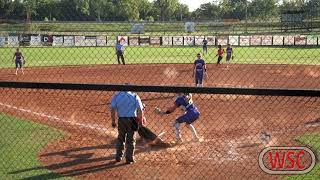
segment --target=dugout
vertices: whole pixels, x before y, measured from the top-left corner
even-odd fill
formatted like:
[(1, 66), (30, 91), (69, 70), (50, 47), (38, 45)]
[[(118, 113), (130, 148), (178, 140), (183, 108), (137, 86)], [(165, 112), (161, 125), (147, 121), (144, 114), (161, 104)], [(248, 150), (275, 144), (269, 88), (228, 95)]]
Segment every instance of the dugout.
[(283, 11), (281, 14), (281, 31), (284, 32), (290, 32), (303, 31), (303, 30), (307, 31), (311, 31), (311, 26), (312, 22), (311, 20), (307, 20), (308, 16), (307, 12), (302, 10), (297, 10), (295, 11)]

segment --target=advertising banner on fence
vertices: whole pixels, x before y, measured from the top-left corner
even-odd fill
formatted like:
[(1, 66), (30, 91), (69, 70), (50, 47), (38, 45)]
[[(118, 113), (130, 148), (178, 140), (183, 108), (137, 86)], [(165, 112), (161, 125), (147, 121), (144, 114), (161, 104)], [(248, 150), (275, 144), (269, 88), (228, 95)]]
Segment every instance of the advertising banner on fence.
[(272, 45), (272, 36), (261, 36), (261, 45), (264, 45), (262, 46), (267, 45)]
[(149, 36), (140, 36), (139, 40), (139, 44), (142, 46), (146, 46), (150, 45), (150, 40)]
[(79, 47), (84, 46), (85, 46), (85, 41), (84, 43), (85, 39), (85, 36), (76, 36), (74, 37), (75, 45), (76, 46), (81, 46)]
[(220, 45), (224, 46), (228, 44), (228, 36), (218, 36), (217, 39), (217, 45)]
[(107, 44), (106, 37), (104, 36), (97, 36), (96, 38), (96, 42), (97, 46), (106, 46)]
[(294, 36), (284, 36), (284, 45), (294, 45), (294, 40), (295, 40)]
[(172, 45), (172, 37), (170, 36), (166, 36), (162, 37), (162, 45), (164, 46), (168, 46)]
[(139, 37), (137, 36), (130, 36), (129, 39), (129, 45), (132, 46), (138, 46), (139, 44)]
[(240, 46), (250, 46), (250, 36), (240, 36), (239, 38), (240, 42)]
[(19, 41), (19, 45), (24, 46), (29, 46), (30, 44), (31, 39), (31, 35), (27, 34), (22, 34), (21, 36), (20, 34)]
[(0, 47), (4, 46), (6, 43), (6, 38), (2, 36), (0, 36)]
[(19, 37), (17, 36), (8, 36), (8, 45), (10, 46), (17, 47), (19, 44)]
[(318, 43), (318, 36), (316, 35), (309, 35), (305, 38), (307, 38), (307, 45), (317, 45)]
[(55, 46), (62, 46), (63, 44), (63, 36), (53, 36), (53, 41), (52, 45)]
[(273, 45), (278, 45), (282, 46), (283, 45), (283, 41), (284, 37), (282, 36), (273, 36)]
[(66, 46), (74, 46), (75, 45), (74, 40), (74, 36), (64, 36), (63, 41), (63, 45)]
[(183, 45), (183, 37), (181, 36), (174, 36), (173, 39), (173, 45)]
[(30, 41), (30, 45), (33, 46), (40, 46), (41, 44), (41, 36), (39, 35), (35, 36), (31, 36)]
[(95, 36), (85, 36), (85, 46), (88, 47), (93, 47), (97, 46), (97, 37)]
[(306, 45), (306, 36), (302, 35), (298, 36), (295, 36), (295, 45), (302, 46)]
[(45, 46), (52, 46), (53, 40), (53, 39), (52, 35), (42, 35), (41, 38), (42, 44)]
[(156, 36), (151, 36), (150, 39), (150, 45), (159, 46), (160, 46), (161, 42), (160, 37)]
[(206, 38), (203, 36), (195, 36), (194, 42), (196, 46), (202, 46), (203, 44), (203, 40)]
[(122, 45), (127, 46), (128, 46), (129, 41), (128, 40), (128, 36), (117, 36), (117, 41), (122, 43)]
[(115, 46), (117, 41), (117, 37), (113, 36), (107, 36), (107, 46)]
[(194, 36), (184, 36), (184, 45), (187, 46), (194, 46)]
[(214, 46), (216, 41), (215, 39), (217, 38), (214, 36), (207, 36), (206, 38), (208, 42), (209, 47), (210, 46)]
[(239, 44), (239, 36), (229, 36), (229, 44), (234, 46), (238, 46)]
[(262, 42), (261, 36), (251, 36), (250, 39), (250, 45), (253, 46), (259, 46), (263, 43)]

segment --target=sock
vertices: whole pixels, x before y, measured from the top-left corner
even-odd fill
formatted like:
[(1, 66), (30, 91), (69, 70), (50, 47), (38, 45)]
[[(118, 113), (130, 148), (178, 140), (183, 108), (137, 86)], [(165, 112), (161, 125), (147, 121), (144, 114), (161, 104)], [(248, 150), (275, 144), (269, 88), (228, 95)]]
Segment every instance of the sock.
[(193, 138), (198, 138), (197, 132), (196, 131), (193, 125), (191, 124), (187, 124), (187, 128), (192, 132)]
[(176, 122), (175, 124), (176, 134), (176, 138), (177, 140), (181, 140), (181, 136), (180, 127), (180, 123)]

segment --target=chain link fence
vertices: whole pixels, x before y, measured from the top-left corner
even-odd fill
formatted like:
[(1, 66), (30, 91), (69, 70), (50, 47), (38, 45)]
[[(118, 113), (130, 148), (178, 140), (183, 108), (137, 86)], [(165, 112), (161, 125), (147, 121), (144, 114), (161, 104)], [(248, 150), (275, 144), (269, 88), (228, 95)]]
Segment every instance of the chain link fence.
[[(313, 21), (312, 25), (283, 30), (281, 22), (269, 23), (238, 22), (136, 23), (53, 22), (49, 23), (37, 22), (24, 23), (16, 20), (14, 24), (0, 23), (0, 144), (0, 179), (142, 179), (305, 179), (318, 179), (320, 174), (317, 156), (320, 151), (320, 82), (319, 37), (317, 21)], [(117, 162), (116, 148), (121, 128), (117, 118), (121, 112), (116, 113), (116, 128), (112, 126), (111, 106), (118, 110), (120, 105), (129, 108), (131, 102), (114, 106), (112, 100), (118, 93), (127, 91), (134, 92), (145, 105), (143, 112), (146, 122), (142, 127), (146, 127), (157, 136), (147, 140), (153, 134), (148, 132), (146, 137), (135, 132), (136, 139), (133, 164), (128, 164), (125, 159), (131, 157), (124, 156), (122, 161)], [(178, 118), (189, 113), (190, 106), (195, 106), (201, 115), (195, 121)], [(204, 59), (206, 68), (199, 74), (199, 64), (195, 63), (195, 59)], [(178, 141), (177, 125), (178, 123), (183, 141)], [(195, 76), (204, 82), (195, 83)], [(130, 141), (129, 134), (125, 140)], [(197, 138), (192, 128), (196, 130)]]

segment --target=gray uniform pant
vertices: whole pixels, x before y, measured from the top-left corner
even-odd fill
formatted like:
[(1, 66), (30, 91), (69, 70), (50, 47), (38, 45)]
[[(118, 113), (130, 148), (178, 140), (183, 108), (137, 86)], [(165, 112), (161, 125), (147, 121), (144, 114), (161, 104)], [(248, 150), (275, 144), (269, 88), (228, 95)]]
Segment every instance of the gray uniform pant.
[(116, 148), (116, 158), (121, 158), (123, 157), (124, 145), (124, 143), (126, 147), (125, 156), (126, 160), (130, 162), (134, 161), (134, 153), (135, 145), (134, 126), (133, 121), (135, 121), (135, 118), (119, 118), (118, 123), (118, 136)]

